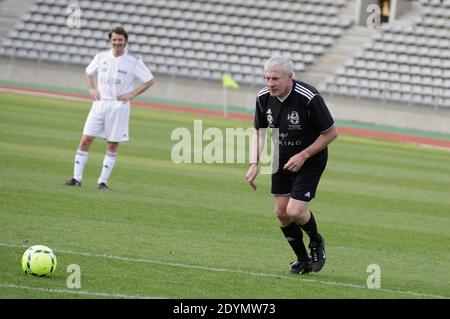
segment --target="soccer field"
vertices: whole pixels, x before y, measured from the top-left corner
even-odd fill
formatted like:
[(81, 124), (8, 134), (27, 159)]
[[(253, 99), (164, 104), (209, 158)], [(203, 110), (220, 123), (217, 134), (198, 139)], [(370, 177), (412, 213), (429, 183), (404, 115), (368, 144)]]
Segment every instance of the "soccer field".
[[(133, 108), (130, 126), (131, 141), (120, 146), (118, 160), (110, 180), (111, 192), (102, 192), (95, 188), (105, 150), (105, 142), (96, 139), (90, 153), (81, 188), (66, 187), (62, 183), (72, 175), (74, 155), (90, 105), (86, 102), (0, 93), (0, 298), (346, 298), (431, 298), (450, 297), (450, 195), (450, 152), (341, 135), (329, 148), (330, 158), (311, 209), (327, 242), (327, 263), (321, 272), (303, 276), (287, 275), (293, 255), (278, 226), (269, 192), (270, 180), (268, 175), (258, 176), (258, 192), (252, 192), (245, 179), (247, 164), (175, 164), (171, 161), (172, 131), (179, 126), (191, 129), (197, 116), (144, 108)], [(20, 263), (23, 252), (32, 244), (43, 244), (53, 249), (58, 259), (58, 268), (52, 278), (35, 278), (22, 272)], [(250, 127), (252, 123), (213, 118), (203, 118), (203, 128)], [(366, 284), (368, 277), (367, 267), (373, 264), (380, 266), (381, 289), (369, 289)], [(69, 288), (67, 266), (77, 264), (81, 272), (81, 288)]]

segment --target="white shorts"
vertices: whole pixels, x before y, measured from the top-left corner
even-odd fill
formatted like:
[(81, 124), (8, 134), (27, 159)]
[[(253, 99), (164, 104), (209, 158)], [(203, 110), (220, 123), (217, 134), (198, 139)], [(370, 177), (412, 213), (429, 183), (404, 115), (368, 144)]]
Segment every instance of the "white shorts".
[(83, 135), (99, 137), (103, 138), (109, 142), (121, 142), (129, 140), (129, 132), (128, 125), (129, 127), (130, 104), (129, 102), (115, 101), (94, 101), (91, 109), (84, 126)]

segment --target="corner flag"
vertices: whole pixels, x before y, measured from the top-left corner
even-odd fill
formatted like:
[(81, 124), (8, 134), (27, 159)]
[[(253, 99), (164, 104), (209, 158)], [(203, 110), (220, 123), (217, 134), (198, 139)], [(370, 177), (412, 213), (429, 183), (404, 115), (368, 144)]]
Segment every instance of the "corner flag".
[(222, 79), (223, 87), (239, 88), (239, 84), (234, 80), (233, 79), (229, 73), (224, 73)]

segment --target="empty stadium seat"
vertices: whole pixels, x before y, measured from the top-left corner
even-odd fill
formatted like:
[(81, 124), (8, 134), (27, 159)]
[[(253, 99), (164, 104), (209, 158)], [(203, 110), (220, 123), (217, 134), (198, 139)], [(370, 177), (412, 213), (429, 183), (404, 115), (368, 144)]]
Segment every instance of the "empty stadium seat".
[[(20, 47), (12, 46), (13, 42), (4, 42), (3, 55), (19, 55), (24, 58), (39, 58), (54, 61), (78, 64), (88, 62), (90, 57), (76, 58), (72, 55), (61, 54), (66, 50), (71, 51), (70, 44), (76, 44), (85, 55), (107, 47), (106, 33), (117, 21), (130, 31), (130, 46), (136, 53), (146, 56), (161, 55), (166, 61), (184, 54), (196, 60), (207, 58), (211, 61), (237, 66), (233, 68), (242, 81), (252, 81), (256, 78), (260, 79), (261, 63), (271, 55), (282, 50), (293, 57), (296, 65), (301, 70), (308, 64), (312, 63), (315, 57), (323, 53), (324, 48), (333, 44), (335, 37), (340, 36), (342, 30), (352, 24), (351, 20), (339, 17), (339, 9), (346, 4), (344, 0), (306, 0), (275, 1), (261, 0), (231, 1), (225, 0), (195, 1), (158, 1), (154, 0), (98, 1), (79, 0), (78, 4), (82, 10), (82, 29), (67, 29), (67, 0), (38, 0), (33, 4), (12, 33), (8, 33), (8, 39), (18, 39), (32, 43), (44, 42), (54, 51), (41, 54), (32, 45)], [(196, 74), (203, 78), (218, 78), (217, 67), (210, 69), (208, 64), (204, 69), (196, 69), (190, 74)], [(156, 64), (158, 72), (174, 72), (182, 69), (165, 67), (165, 64)], [(266, 29), (269, 23), (272, 29)], [(308, 34), (303, 33), (307, 28)]]
[[(422, 14), (413, 26), (387, 25), (382, 32), (375, 34), (372, 41), (364, 44), (364, 51), (356, 52), (354, 57), (348, 61), (344, 69), (339, 69), (324, 87), (332, 94), (355, 95), (367, 95), (377, 99), (401, 101), (411, 104), (418, 104), (443, 105), (450, 108), (450, 104), (445, 105), (447, 94), (450, 94), (450, 87), (446, 86), (446, 81), (450, 73), (450, 27), (449, 23), (450, 7), (440, 1), (417, 0), (424, 6)], [(379, 97), (374, 91), (367, 91), (366, 87), (380, 87)], [(358, 91), (361, 87), (365, 91)]]

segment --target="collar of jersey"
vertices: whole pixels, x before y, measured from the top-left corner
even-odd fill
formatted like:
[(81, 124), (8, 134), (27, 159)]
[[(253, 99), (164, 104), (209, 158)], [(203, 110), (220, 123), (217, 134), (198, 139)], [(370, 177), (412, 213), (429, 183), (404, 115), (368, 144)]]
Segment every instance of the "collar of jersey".
[(122, 57), (126, 55), (128, 51), (127, 48), (124, 48), (123, 54), (117, 57), (113, 55), (113, 50), (111, 47), (110, 53), (113, 58), (117, 59)]
[(288, 94), (282, 97), (277, 97), (277, 98), (280, 102), (284, 102), (289, 96), (291, 93), (293, 89), (293, 87), (292, 87)]

